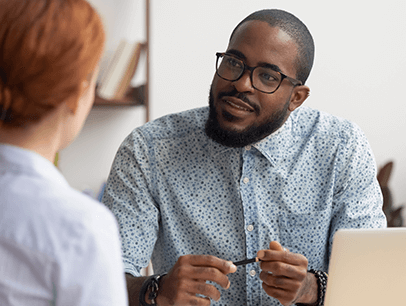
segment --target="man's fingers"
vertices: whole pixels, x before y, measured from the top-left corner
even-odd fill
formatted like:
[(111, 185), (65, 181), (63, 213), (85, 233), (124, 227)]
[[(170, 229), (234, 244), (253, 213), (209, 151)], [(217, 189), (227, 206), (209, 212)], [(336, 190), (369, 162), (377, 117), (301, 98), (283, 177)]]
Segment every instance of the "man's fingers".
[(278, 276), (272, 275), (266, 272), (261, 272), (260, 277), (262, 281), (262, 286), (265, 292), (269, 295), (279, 300), (282, 305), (291, 305), (292, 301), (296, 300), (299, 291), (302, 283), (296, 279), (293, 279), (282, 276)]
[(217, 288), (214, 286), (210, 284), (208, 284), (204, 282), (196, 282), (193, 284), (195, 284), (194, 288), (190, 291), (188, 291), (192, 294), (199, 294), (209, 298), (213, 300), (217, 301), (220, 299), (221, 295)]
[(221, 273), (218, 269), (209, 267), (194, 267), (191, 275), (197, 280), (211, 281), (216, 283), (218, 284), (225, 289), (228, 289), (230, 285), (229, 279), (228, 278), (225, 274)]
[(208, 281), (217, 284), (226, 289), (230, 288), (230, 283), (227, 274), (235, 272), (237, 268), (232, 262), (221, 259), (214, 256), (206, 255), (184, 255), (179, 258), (176, 263), (163, 279), (162, 287), (162, 291), (158, 297), (162, 305), (210, 305), (210, 300), (218, 301), (221, 295), (219, 290), (213, 284), (207, 283)]
[(277, 262), (273, 261), (269, 262), (264, 261), (260, 263), (260, 266), (262, 271), (269, 272), (276, 276), (282, 276), (290, 278), (294, 278), (300, 280), (304, 279), (306, 277), (307, 271), (306, 266), (302, 265), (293, 265), (282, 262)]
[(302, 292), (306, 279), (308, 265), (308, 261), (306, 257), (300, 254), (293, 253), (283, 247), (280, 243), (274, 241), (270, 243), (268, 250), (262, 250), (258, 251), (257, 256), (261, 261), (260, 266), (262, 270), (260, 274), (260, 279), (263, 281), (262, 286), (267, 294), (277, 299), (284, 305), (291, 305), (292, 301), (296, 301), (300, 293)]
[(226, 274), (233, 273), (237, 270), (237, 268), (231, 261), (227, 261), (214, 256), (208, 255), (186, 255), (179, 258), (179, 261), (186, 261), (190, 264), (194, 266), (213, 267), (219, 269), (222, 273)]
[(228, 289), (230, 285), (229, 279), (226, 274), (235, 272), (236, 268), (232, 262), (223, 260), (218, 258), (214, 256), (204, 255), (186, 255), (178, 258), (177, 268), (174, 272), (177, 279), (193, 279), (199, 281), (211, 281), (217, 284), (226, 289)]
[(276, 241), (272, 241), (271, 243), (270, 241), (269, 248), (271, 250), (280, 251), (284, 251), (284, 247), (278, 242)]
[(260, 274), (260, 279), (268, 286), (286, 290), (289, 291), (295, 291), (299, 289), (301, 284), (301, 282), (296, 279), (288, 278), (289, 277), (271, 275), (271, 274), (262, 271)]
[(265, 283), (262, 283), (262, 287), (265, 292), (270, 296), (271, 296), (279, 300), (282, 305), (291, 305), (292, 297), (294, 294), (285, 290), (285, 289), (267, 286)]
[(307, 260), (303, 255), (289, 252), (289, 251), (282, 248), (280, 251), (270, 250), (262, 250), (258, 251), (257, 256), (262, 262), (273, 262), (271, 261), (283, 262), (288, 263), (292, 265), (299, 266), (307, 265)]

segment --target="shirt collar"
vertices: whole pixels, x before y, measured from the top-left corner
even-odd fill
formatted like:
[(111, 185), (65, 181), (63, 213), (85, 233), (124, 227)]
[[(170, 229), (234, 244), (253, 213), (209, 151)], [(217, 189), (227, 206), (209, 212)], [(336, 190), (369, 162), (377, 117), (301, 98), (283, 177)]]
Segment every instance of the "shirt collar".
[(287, 148), (290, 148), (293, 144), (294, 140), (293, 133), (293, 120), (290, 115), (283, 125), (276, 131), (270, 135), (258, 142), (252, 145), (267, 158), (271, 164), (271, 165), (275, 166), (286, 157), (287, 153), (288, 153)]
[(241, 149), (239, 148), (228, 147), (220, 144), (210, 138), (206, 135), (204, 136), (206, 136), (208, 140), (208, 144), (210, 155), (214, 157), (220, 154), (222, 154), (228, 151), (232, 151), (239, 150)]
[[(286, 148), (291, 147), (294, 141), (293, 132), (293, 119), (290, 115), (283, 125), (276, 131), (270, 135), (256, 143), (255, 143), (250, 146), (254, 147), (266, 157), (273, 166), (285, 158), (286, 154)], [(243, 148), (233, 148), (222, 145), (209, 138), (209, 149), (212, 156), (216, 156), (217, 154), (221, 154), (227, 151), (233, 150), (237, 150), (241, 151)], [(280, 144), (283, 142), (283, 145)]]
[(39, 176), (49, 181), (58, 182), (63, 185), (69, 186), (66, 180), (56, 167), (47, 159), (33, 151), (10, 145), (0, 144), (0, 169), (10, 171), (21, 174), (28, 175)]

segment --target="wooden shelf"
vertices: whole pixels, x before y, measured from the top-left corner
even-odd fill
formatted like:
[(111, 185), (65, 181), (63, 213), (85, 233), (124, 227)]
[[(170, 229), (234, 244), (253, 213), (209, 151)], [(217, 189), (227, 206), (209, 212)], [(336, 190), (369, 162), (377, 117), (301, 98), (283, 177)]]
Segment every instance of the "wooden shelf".
[(129, 88), (124, 98), (125, 99), (117, 100), (111, 100), (105, 99), (99, 96), (96, 91), (93, 107), (104, 106), (110, 106), (114, 107), (123, 106), (146, 106), (145, 99), (145, 85), (141, 85), (141, 86)]
[(133, 87), (129, 88), (125, 95), (124, 99), (118, 100), (108, 100), (98, 96), (96, 87), (95, 99), (93, 107), (126, 107), (141, 106), (145, 108), (145, 122), (149, 122), (149, 99), (150, 77), (150, 35), (150, 0), (145, 0), (145, 6), (146, 38), (146, 42), (143, 44), (143, 48), (146, 55), (146, 77), (145, 84), (137, 87)]

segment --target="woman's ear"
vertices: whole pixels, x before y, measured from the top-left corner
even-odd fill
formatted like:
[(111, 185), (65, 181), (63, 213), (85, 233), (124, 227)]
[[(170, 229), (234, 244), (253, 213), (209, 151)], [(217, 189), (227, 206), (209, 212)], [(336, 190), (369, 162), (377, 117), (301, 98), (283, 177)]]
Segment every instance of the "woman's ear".
[(78, 99), (76, 99), (72, 97), (70, 98), (68, 98), (65, 102), (65, 104), (69, 111), (70, 112), (73, 114), (77, 113), (76, 112), (76, 110), (78, 106)]
[(310, 94), (310, 89), (309, 87), (304, 85), (300, 85), (295, 87), (292, 93), (289, 107), (289, 111), (293, 111), (297, 108), (301, 106), (308, 97)]
[(81, 97), (85, 94), (89, 87), (89, 81), (86, 80), (82, 82), (82, 87), (80, 93), (80, 97), (72, 97), (68, 99), (65, 103), (66, 103), (66, 105), (72, 114), (75, 114)]

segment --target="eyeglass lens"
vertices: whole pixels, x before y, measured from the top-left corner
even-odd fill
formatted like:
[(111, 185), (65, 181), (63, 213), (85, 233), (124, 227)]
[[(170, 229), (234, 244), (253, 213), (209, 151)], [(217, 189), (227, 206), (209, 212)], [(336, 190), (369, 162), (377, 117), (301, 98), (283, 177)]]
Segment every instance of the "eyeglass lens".
[[(261, 91), (267, 92), (271, 92), (277, 89), (280, 83), (281, 83), (282, 77), (280, 73), (269, 68), (265, 67), (258, 66), (253, 69), (252, 74), (252, 79), (253, 87)], [(226, 54), (218, 56), (217, 67), (217, 72), (219, 76), (227, 80), (232, 81), (239, 79), (244, 72), (244, 68), (245, 66), (243, 61), (231, 56)]]

